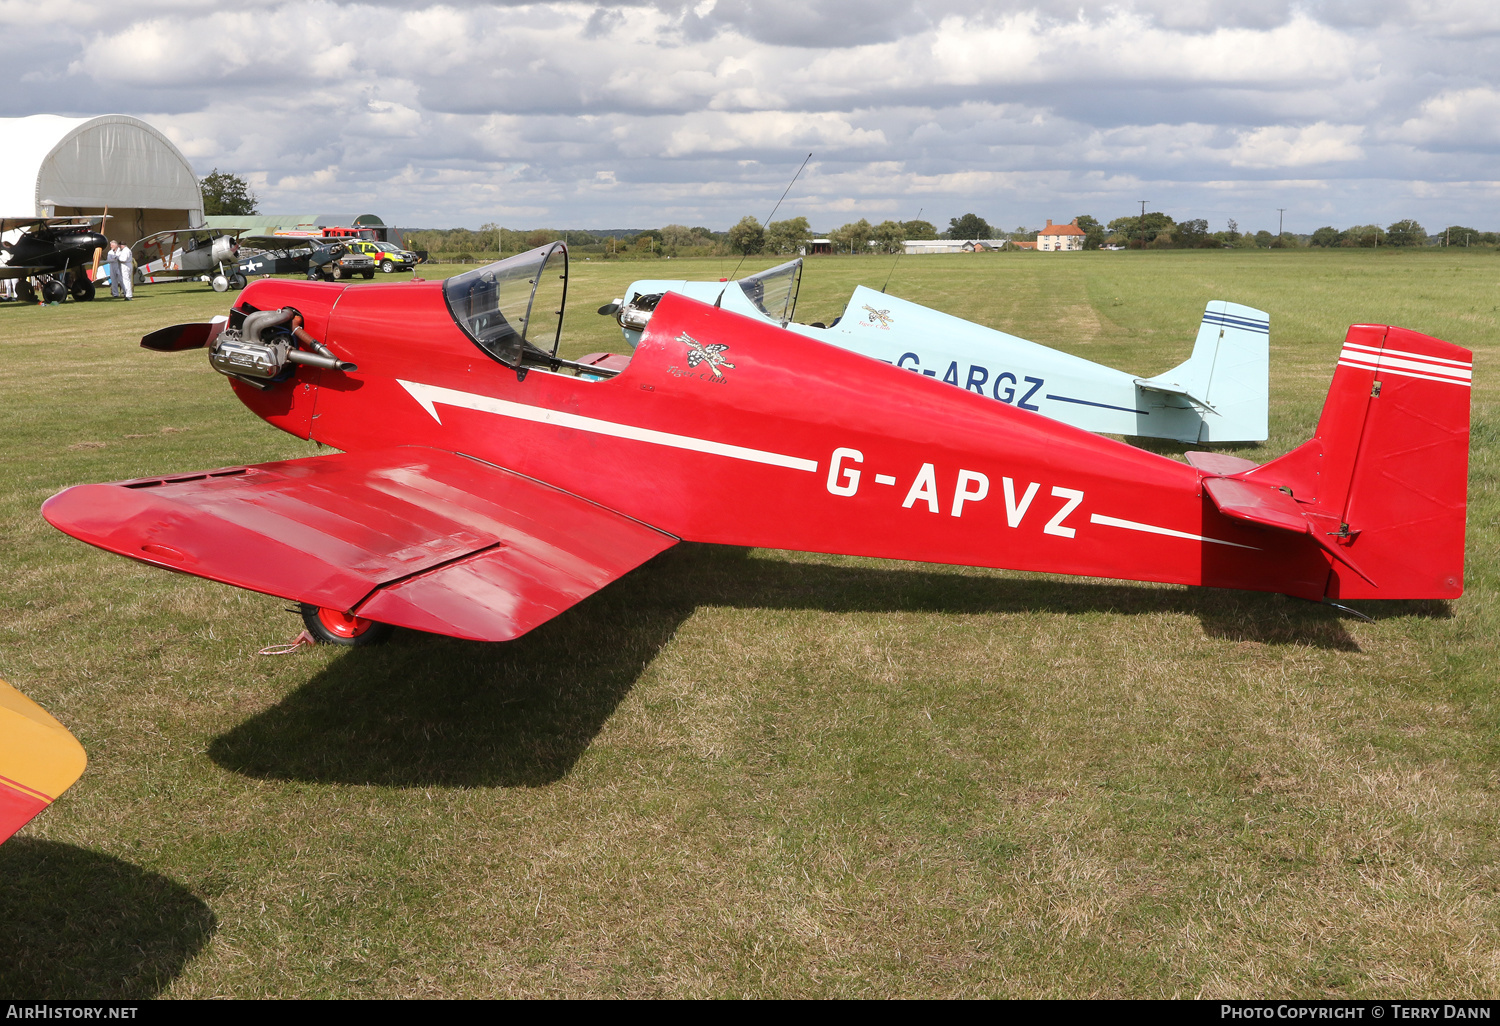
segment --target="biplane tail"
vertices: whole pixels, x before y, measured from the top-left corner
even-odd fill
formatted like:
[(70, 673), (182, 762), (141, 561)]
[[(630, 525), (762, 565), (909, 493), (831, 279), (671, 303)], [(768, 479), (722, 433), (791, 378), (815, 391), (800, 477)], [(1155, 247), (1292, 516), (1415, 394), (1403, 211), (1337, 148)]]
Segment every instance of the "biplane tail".
[(1269, 374), (1269, 313), (1226, 301), (1212, 301), (1207, 303), (1190, 359), (1155, 378), (1135, 378), (1135, 384), (1144, 390), (1169, 394), (1198, 408), (1203, 416), (1198, 442), (1263, 441), (1268, 437)]
[(1462, 592), (1473, 354), (1460, 347), (1401, 328), (1356, 324), (1348, 332), (1314, 438), (1276, 460), (1256, 468), (1237, 458), (1215, 453), (1191, 453), (1188, 460), (1205, 472), (1204, 487), (1221, 513), (1268, 527), (1310, 534), (1332, 559), (1325, 599), (1382, 598), (1456, 599)]

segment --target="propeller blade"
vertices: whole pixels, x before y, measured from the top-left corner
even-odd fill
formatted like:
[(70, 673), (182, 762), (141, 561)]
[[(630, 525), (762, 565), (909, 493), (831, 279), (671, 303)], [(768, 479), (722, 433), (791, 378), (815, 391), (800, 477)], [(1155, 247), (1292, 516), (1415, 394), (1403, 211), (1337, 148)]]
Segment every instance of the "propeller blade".
[(179, 324), (159, 329), (141, 338), (141, 347), (161, 352), (176, 352), (202, 348), (210, 344), (227, 325), (229, 319), (225, 316), (220, 316), (207, 323), (200, 322)]

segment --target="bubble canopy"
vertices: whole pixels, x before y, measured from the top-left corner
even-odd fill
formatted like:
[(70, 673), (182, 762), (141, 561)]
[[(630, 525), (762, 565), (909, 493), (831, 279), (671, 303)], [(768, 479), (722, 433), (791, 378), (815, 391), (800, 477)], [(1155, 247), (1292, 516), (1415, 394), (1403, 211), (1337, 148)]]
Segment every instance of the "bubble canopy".
[(557, 366), (571, 363), (557, 358), (567, 283), (568, 261), (566, 246), (558, 241), (447, 279), (442, 288), (449, 310), (456, 323), (482, 350), (501, 363), (518, 370), (525, 366)]

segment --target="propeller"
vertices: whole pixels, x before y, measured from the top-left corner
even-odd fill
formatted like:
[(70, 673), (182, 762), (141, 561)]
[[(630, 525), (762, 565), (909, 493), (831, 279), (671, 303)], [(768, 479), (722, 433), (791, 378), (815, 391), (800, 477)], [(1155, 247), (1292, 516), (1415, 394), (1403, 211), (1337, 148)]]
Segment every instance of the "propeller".
[(161, 328), (141, 338), (141, 347), (160, 352), (175, 352), (201, 348), (209, 345), (228, 324), (228, 316), (219, 316), (210, 321), (179, 324)]

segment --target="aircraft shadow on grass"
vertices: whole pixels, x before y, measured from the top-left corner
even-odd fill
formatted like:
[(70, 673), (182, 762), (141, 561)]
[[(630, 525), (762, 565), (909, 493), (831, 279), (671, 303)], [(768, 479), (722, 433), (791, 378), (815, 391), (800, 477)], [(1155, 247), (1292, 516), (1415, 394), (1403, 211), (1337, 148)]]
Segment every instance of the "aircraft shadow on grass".
[(61, 842), (16, 836), (0, 847), (0, 992), (10, 999), (151, 999), (159, 994), (209, 941), (218, 925), (205, 902), (171, 879), (109, 856)]
[[(1184, 613), (1197, 616), (1210, 636), (1280, 645), (1298, 644), (1345, 651), (1359, 650), (1338, 613), (1325, 607), (1276, 595), (1047, 579), (1010, 579), (881, 566), (843, 566), (750, 559), (746, 549), (682, 544), (516, 641), (495, 645), (402, 631), (386, 646), (351, 650), (277, 705), (216, 738), (208, 750), (213, 761), (231, 771), (260, 778), (400, 786), (545, 786), (565, 777), (648, 665), (698, 606), (867, 612), (1014, 613)], [(1447, 603), (1413, 603), (1380, 614), (1447, 616)]]

